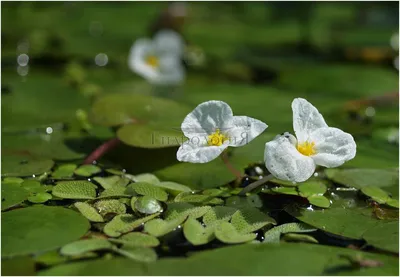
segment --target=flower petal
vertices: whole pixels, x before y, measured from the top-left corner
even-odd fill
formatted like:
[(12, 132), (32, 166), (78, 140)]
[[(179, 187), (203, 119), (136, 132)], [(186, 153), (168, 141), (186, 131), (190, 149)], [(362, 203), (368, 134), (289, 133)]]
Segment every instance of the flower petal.
[(318, 129), (311, 134), (309, 140), (315, 142), (315, 148), (316, 154), (312, 156), (312, 157), (316, 164), (330, 168), (340, 166), (345, 162), (354, 158), (356, 153), (356, 144), (351, 134), (344, 132), (337, 128), (327, 127)]
[(161, 30), (156, 33), (153, 39), (157, 52), (160, 55), (177, 55), (179, 59), (183, 55), (184, 47), (184, 41), (179, 33), (176, 32), (171, 30)]
[(201, 163), (206, 163), (211, 161), (218, 157), (223, 151), (225, 149), (229, 146), (227, 142), (219, 146), (215, 146), (201, 145), (189, 142), (184, 142), (180, 147), (177, 152), (177, 159), (182, 162)]
[(297, 98), (292, 101), (293, 119), (293, 128), (295, 132), (297, 138), (300, 143), (307, 141), (309, 135), (314, 131), (319, 128), (328, 127), (323, 117), (315, 107), (310, 103), (306, 100), (302, 98)]
[(226, 130), (220, 130), (224, 133), (229, 137), (230, 144), (228, 145), (235, 147), (242, 146), (248, 143), (262, 133), (268, 126), (263, 122), (259, 120), (250, 117), (244, 116), (233, 116), (233, 117), (228, 126)]
[(131, 70), (136, 73), (150, 81), (156, 79), (158, 75), (158, 73), (156, 69), (145, 63), (144, 57), (149, 53), (150, 53), (154, 50), (152, 45), (152, 41), (148, 39), (143, 38), (135, 41), (130, 50), (130, 53), (128, 59), (128, 65)]
[(301, 182), (305, 181), (310, 178), (313, 174), (315, 170), (315, 164), (312, 158), (302, 155), (289, 140), (283, 136), (281, 136), (267, 143), (266, 142), (264, 158), (266, 166), (270, 173), (275, 177), (279, 179), (288, 181), (297, 182)]
[(197, 137), (201, 136), (202, 137), (209, 135), (216, 131), (216, 129), (224, 130), (231, 120), (233, 116), (233, 113), (230, 107), (227, 103), (220, 101), (212, 100), (200, 104), (190, 113), (186, 116), (182, 124), (181, 123), (181, 128), (185, 136), (189, 138)]
[(158, 69), (159, 73), (158, 77), (154, 80), (153, 84), (167, 85), (171, 85), (178, 84), (183, 82), (185, 77), (185, 72), (183, 66), (181, 65), (181, 61), (177, 56), (173, 55), (168, 55), (170, 56), (162, 56), (159, 61), (160, 62), (159, 67)]

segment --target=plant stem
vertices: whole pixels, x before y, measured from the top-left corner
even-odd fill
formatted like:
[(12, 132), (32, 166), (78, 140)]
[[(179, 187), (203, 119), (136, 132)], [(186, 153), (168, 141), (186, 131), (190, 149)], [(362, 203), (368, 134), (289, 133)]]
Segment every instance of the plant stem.
[(262, 185), (263, 185), (274, 177), (272, 174), (271, 174), (264, 177), (263, 178), (256, 181), (245, 187), (239, 194), (240, 195), (244, 195), (248, 192)]
[(226, 166), (232, 173), (234, 175), (239, 179), (243, 178), (241, 172), (234, 168), (231, 163), (230, 164), (229, 158), (226, 151), (224, 151), (221, 156), (222, 161), (223, 161)]
[(120, 143), (120, 140), (117, 138), (112, 138), (101, 145), (97, 148), (87, 157), (83, 163), (84, 164), (89, 164), (93, 163), (93, 161), (97, 160)]

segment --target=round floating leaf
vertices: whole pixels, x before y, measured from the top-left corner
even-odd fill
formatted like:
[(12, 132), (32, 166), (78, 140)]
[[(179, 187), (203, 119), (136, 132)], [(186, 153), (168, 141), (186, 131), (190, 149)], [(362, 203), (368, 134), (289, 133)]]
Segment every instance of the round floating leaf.
[(121, 177), (119, 176), (113, 175), (115, 176), (105, 177), (94, 177), (93, 180), (94, 180), (100, 184), (104, 189), (110, 189), (114, 187), (121, 179)]
[(321, 182), (311, 182), (311, 181), (302, 184), (298, 186), (298, 191), (299, 189), (300, 196), (304, 197), (308, 197), (314, 195), (322, 195), (326, 192), (327, 188), (325, 184)]
[(264, 239), (263, 243), (279, 243), (281, 234), (291, 233), (295, 233), (312, 232), (318, 230), (311, 226), (303, 223), (286, 223), (288, 224), (283, 224), (275, 227), (267, 231), (264, 235)]
[(189, 218), (185, 223), (183, 227), (183, 232), (185, 237), (188, 241), (194, 245), (201, 245), (206, 244), (213, 240), (215, 238), (214, 233), (214, 228), (210, 227), (204, 228), (201, 223), (195, 219), (191, 218)]
[(394, 221), (392, 222), (381, 222), (380, 224), (373, 227), (369, 229), (363, 234), (363, 238), (367, 241), (367, 243), (374, 246), (374, 247), (389, 251), (399, 253), (399, 228), (398, 221)]
[(156, 185), (160, 183), (160, 180), (155, 175), (148, 173), (144, 173), (142, 174), (141, 174), (133, 176), (133, 180), (136, 182), (143, 182), (148, 183), (154, 185)]
[(95, 165), (90, 165), (91, 164), (87, 165), (83, 165), (78, 168), (74, 171), (75, 174), (80, 176), (89, 177), (100, 172), (101, 172), (101, 168)]
[(103, 230), (105, 234), (111, 237), (117, 237), (121, 235), (122, 234), (127, 233), (142, 225), (144, 223), (154, 218), (159, 215), (157, 212), (156, 214), (150, 215), (146, 217), (141, 218), (137, 218), (134, 216), (130, 214), (124, 214), (115, 216), (112, 220), (105, 225)]
[(138, 232), (132, 232), (126, 234), (122, 236), (118, 239), (109, 239), (110, 241), (120, 243), (128, 246), (135, 247), (155, 247), (159, 245), (160, 244), (159, 240), (155, 237), (150, 235)]
[(85, 239), (76, 241), (63, 246), (60, 251), (62, 255), (69, 256), (81, 255), (87, 252), (106, 249), (110, 249), (113, 245), (107, 240), (105, 239), (93, 238), (91, 239)]
[(156, 199), (160, 201), (166, 201), (168, 198), (168, 194), (162, 189), (151, 184), (144, 182), (139, 182), (129, 185), (129, 188), (133, 189), (137, 194), (138, 194), (146, 196), (149, 196)]
[(29, 192), (23, 188), (15, 185), (12, 185), (8, 183), (9, 184), (2, 184), (1, 187), (1, 195), (2, 199), (1, 206), (1, 210), (4, 210), (15, 206), (21, 203), (27, 199), (29, 195)]
[(329, 208), (331, 203), (329, 199), (321, 195), (312, 195), (307, 198), (310, 204), (323, 208)]
[(7, 276), (34, 276), (35, 274), (35, 262), (31, 257), (27, 256), (22, 256), (24, 257), (17, 257), (10, 259), (2, 259), (1, 264), (1, 271), (2, 275)]
[(102, 193), (101, 192), (98, 198), (105, 198), (122, 197), (128, 197), (132, 196), (132, 195), (128, 193), (126, 188), (121, 186), (116, 186), (109, 189), (105, 189)]
[(261, 208), (263, 204), (261, 199), (259, 195), (254, 194), (245, 197), (237, 196), (233, 196), (226, 199), (226, 205), (228, 206), (240, 208), (243, 207), (252, 207)]
[(68, 258), (60, 254), (58, 249), (56, 250), (50, 251), (40, 254), (36, 255), (34, 258), (36, 263), (43, 264), (47, 266), (51, 266), (62, 263), (66, 262), (68, 259)]
[(61, 198), (72, 199), (94, 199), (96, 196), (96, 192), (95, 187), (91, 182), (87, 181), (59, 181), (61, 182), (57, 182), (56, 186), (53, 188), (52, 193), (53, 195)]
[(232, 207), (219, 206), (215, 206), (210, 209), (204, 214), (203, 218), (203, 222), (208, 226), (220, 220), (227, 221), (229, 221), (234, 213), (238, 210), (237, 209)]
[(44, 159), (29, 159), (25, 157), (21, 156), (2, 156), (1, 167), (1, 173), (3, 177), (18, 177), (38, 175), (42, 174), (46, 172), (49, 172), (54, 165), (54, 163), (52, 160)]
[(387, 202), (390, 198), (388, 193), (378, 187), (367, 186), (361, 188), (361, 192), (366, 195), (372, 198), (372, 199), (380, 204), (383, 204)]
[(1, 184), (5, 185), (3, 184), (21, 184), (24, 180), (24, 179), (17, 177), (7, 177), (3, 179), (1, 183)]
[(160, 182), (156, 184), (155, 185), (163, 189), (172, 195), (175, 196), (182, 192), (189, 192), (193, 191), (188, 187), (184, 185), (173, 182)]
[(85, 217), (90, 221), (95, 222), (104, 222), (104, 220), (102, 216), (98, 213), (96, 209), (87, 203), (83, 202), (76, 202), (74, 205), (79, 211)]
[(68, 209), (57, 207), (38, 206), (10, 211), (2, 214), (2, 257), (6, 257), (18, 255), (32, 254), (55, 249), (80, 238), (86, 233), (90, 226), (89, 222), (80, 214)]
[(181, 216), (174, 219), (167, 221), (160, 219), (154, 219), (146, 223), (144, 227), (144, 231), (156, 237), (159, 237), (164, 235), (172, 231), (180, 225), (186, 218), (186, 216)]
[(330, 179), (339, 184), (360, 189), (365, 186), (382, 187), (389, 187), (393, 185), (398, 185), (398, 178), (399, 180), (398, 170), (371, 169), (326, 169), (325, 172)]
[(238, 243), (242, 243), (254, 240), (257, 236), (257, 235), (253, 233), (248, 234), (243, 234), (239, 233), (233, 225), (233, 224), (227, 222), (221, 221), (215, 228), (215, 235), (217, 239), (225, 243), (232, 244)]
[(386, 203), (387, 205), (397, 208), (399, 208), (399, 200), (390, 198)]
[(60, 165), (53, 173), (52, 171), (52, 178), (57, 179), (70, 178), (72, 177), (77, 166), (76, 164), (62, 164), (64, 165)]
[(184, 217), (199, 218), (201, 217), (208, 212), (211, 208), (210, 206), (198, 206), (198, 207), (188, 203), (183, 202), (180, 202), (176, 203), (169, 203), (168, 206), (166, 213), (166, 217), (165, 215), (166, 220), (170, 220), (175, 219), (179, 217)]
[[(273, 187), (275, 188), (271, 188), (271, 191), (275, 192), (275, 193), (291, 195), (298, 195), (298, 192), (296, 187)], [(268, 193), (270, 192), (268, 190), (264, 190), (261, 192)]]
[(290, 234), (284, 234), (282, 238), (284, 241), (293, 242), (299, 242), (314, 243), (318, 243), (318, 240), (317, 240), (313, 237), (309, 235), (301, 234), (294, 234), (288, 233)]
[(52, 195), (48, 193), (44, 192), (40, 192), (42, 193), (36, 193), (28, 197), (28, 200), (33, 203), (44, 203), (51, 199), (52, 199)]
[(268, 224), (275, 225), (276, 221), (272, 218), (255, 208), (242, 208), (234, 213), (232, 216), (231, 223), (239, 233), (243, 234), (253, 232), (260, 229)]
[(23, 180), (25, 181), (21, 183), (21, 186), (25, 189), (30, 192), (41, 192), (41, 183), (39, 181), (35, 180), (31, 180), (27, 179), (29, 180)]
[(94, 206), (101, 215), (103, 216), (109, 213), (119, 214), (123, 214), (126, 213), (126, 206), (118, 200), (116, 199), (109, 199), (105, 200), (100, 200), (95, 202), (94, 205)]
[(157, 259), (157, 254), (154, 249), (150, 248), (137, 247), (125, 246), (121, 247), (123, 248), (114, 248), (114, 251), (130, 259), (137, 261), (146, 263), (155, 262)]
[(162, 208), (163, 209), (160, 203), (155, 198), (148, 196), (142, 196), (144, 197), (140, 197), (136, 200), (134, 204), (135, 210), (139, 211), (140, 213), (147, 214), (153, 214), (158, 212), (162, 212)]
[(165, 127), (165, 125), (146, 124), (146, 125), (131, 124), (127, 124), (118, 129), (117, 133), (117, 137), (123, 142), (128, 145), (136, 147), (148, 148), (150, 149), (157, 148), (174, 147), (178, 146), (183, 143), (186, 139), (183, 135), (180, 129), (175, 129), (172, 127)]
[(111, 126), (124, 125), (130, 123), (147, 123), (154, 122), (162, 124), (164, 123), (170, 125), (171, 127), (180, 126), (175, 124), (180, 124), (184, 117), (190, 112), (189, 108), (171, 100), (161, 98), (157, 98), (153, 96), (129, 93), (120, 93), (116, 94), (109, 94), (100, 98), (93, 104), (91, 114), (91, 120), (94, 122), (104, 126)]
[(194, 194), (190, 192), (182, 192), (177, 195), (174, 200), (176, 202), (182, 202), (195, 203), (214, 204), (220, 204), (220, 201), (215, 202), (217, 198), (216, 198), (213, 196), (206, 195)]

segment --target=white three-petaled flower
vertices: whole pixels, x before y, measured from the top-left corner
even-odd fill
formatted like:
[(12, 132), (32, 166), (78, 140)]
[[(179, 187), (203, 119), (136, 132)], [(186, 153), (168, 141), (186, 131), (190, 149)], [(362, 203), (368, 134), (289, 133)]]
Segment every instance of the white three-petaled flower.
[(245, 116), (234, 116), (231, 108), (227, 103), (220, 101), (207, 101), (199, 105), (190, 113), (186, 117), (181, 125), (181, 129), (188, 140), (181, 145), (177, 153), (177, 159), (180, 161), (195, 163), (206, 163), (218, 157), (228, 146), (237, 147), (245, 145), (264, 131), (268, 126), (264, 123), (256, 119)]
[(132, 71), (140, 75), (154, 85), (175, 85), (183, 82), (185, 77), (185, 72), (182, 63), (182, 58), (184, 50), (184, 42), (179, 34), (171, 30), (162, 30), (157, 33), (152, 40), (145, 38), (137, 39), (131, 48), (128, 60), (128, 65)]
[(313, 105), (304, 99), (300, 98), (295, 98), (292, 103), (293, 117), (293, 127), (296, 137), (288, 133), (278, 136), (272, 141), (266, 143), (264, 160), (267, 168), (273, 176), (279, 179), (295, 182), (303, 182), (310, 178), (313, 174), (317, 165), (330, 168), (340, 166), (345, 162), (354, 158), (356, 153), (356, 144), (352, 136), (337, 128), (328, 127), (323, 117)]

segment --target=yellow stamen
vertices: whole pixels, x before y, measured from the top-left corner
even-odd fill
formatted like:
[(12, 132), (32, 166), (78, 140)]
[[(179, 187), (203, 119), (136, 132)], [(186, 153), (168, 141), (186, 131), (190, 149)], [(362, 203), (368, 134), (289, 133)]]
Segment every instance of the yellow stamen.
[(310, 142), (306, 141), (306, 142), (299, 144), (297, 144), (297, 150), (302, 154), (306, 156), (310, 156), (315, 154), (316, 152), (314, 148), (315, 144), (314, 142)]
[(217, 129), (214, 133), (208, 136), (208, 145), (211, 146), (220, 146), (227, 140), (229, 140), (229, 138), (223, 134), (221, 134), (219, 129)]
[(159, 61), (158, 57), (151, 55), (149, 57), (148, 55), (145, 59), (146, 64), (147, 64), (155, 68), (157, 68), (159, 65)]

